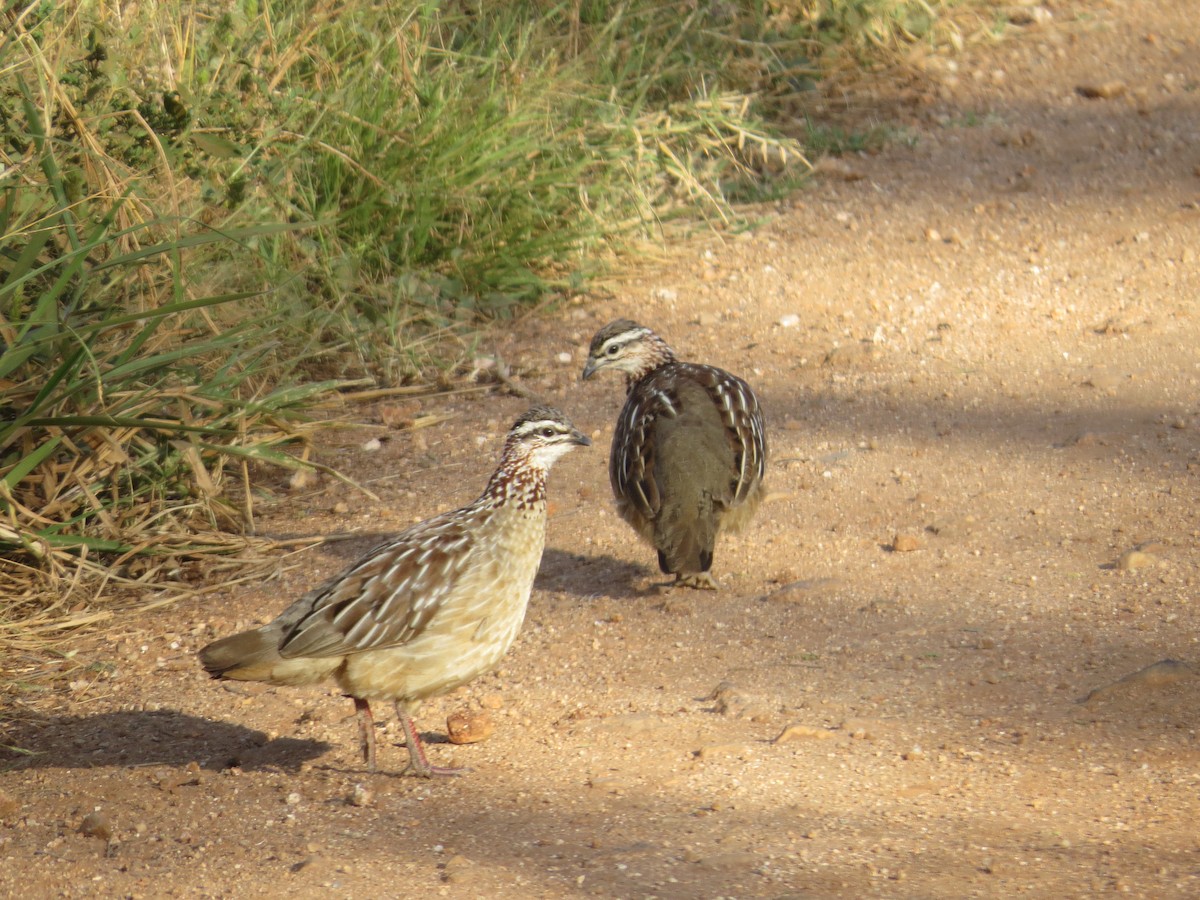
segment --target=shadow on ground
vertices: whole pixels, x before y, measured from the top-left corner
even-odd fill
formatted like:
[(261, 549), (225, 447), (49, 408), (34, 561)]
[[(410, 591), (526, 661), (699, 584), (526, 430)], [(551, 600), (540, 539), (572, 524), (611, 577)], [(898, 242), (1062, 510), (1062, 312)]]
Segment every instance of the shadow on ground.
[[(666, 580), (668, 576), (660, 576), (656, 567), (634, 563), (605, 554), (587, 555), (546, 547), (534, 587), (542, 591), (568, 593), (584, 598), (601, 596), (624, 599), (654, 597), (659, 595), (658, 579)], [(644, 552), (648, 559), (653, 559), (653, 551), (639, 543), (630, 552)], [(629, 540), (633, 545), (637, 540), (630, 531)]]
[(297, 772), (302, 764), (327, 752), (331, 746), (323, 742), (283, 737), (271, 740), (266, 734), (238, 725), (196, 717), (172, 710), (149, 711), (115, 711), (82, 716), (34, 716), (9, 721), (0, 736), (0, 769), (124, 767), (151, 765), (182, 766), (195, 762), (204, 769), (217, 770), (238, 767), (245, 769), (277, 768)]

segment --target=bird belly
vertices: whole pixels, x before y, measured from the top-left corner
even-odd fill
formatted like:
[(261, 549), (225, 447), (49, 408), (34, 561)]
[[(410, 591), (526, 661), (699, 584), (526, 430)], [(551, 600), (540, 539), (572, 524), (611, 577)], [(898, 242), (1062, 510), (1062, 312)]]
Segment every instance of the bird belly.
[(332, 676), (342, 663), (342, 657), (316, 659), (312, 658), (277, 659), (270, 661), (249, 664), (226, 672), (221, 676), (228, 679), (265, 682), (277, 686), (305, 686), (320, 682)]
[(497, 538), (487, 552), (487, 557), (464, 567), (469, 573), (443, 601), (443, 607), (423, 631), (403, 645), (348, 655), (343, 669), (338, 673), (338, 682), (349, 695), (370, 699), (389, 699), (410, 702), (444, 694), (495, 668), (512, 644), (524, 620), (528, 599), (544, 544), (544, 525), (534, 520), (530, 529), (508, 527), (499, 533), (510, 538)]
[(401, 647), (360, 653), (349, 657), (337, 680), (344, 691), (352, 696), (368, 699), (398, 700), (409, 703), (449, 692), (479, 676), (498, 663), (508, 648), (497, 644), (477, 643), (466, 644), (460, 638), (449, 635), (426, 637)]

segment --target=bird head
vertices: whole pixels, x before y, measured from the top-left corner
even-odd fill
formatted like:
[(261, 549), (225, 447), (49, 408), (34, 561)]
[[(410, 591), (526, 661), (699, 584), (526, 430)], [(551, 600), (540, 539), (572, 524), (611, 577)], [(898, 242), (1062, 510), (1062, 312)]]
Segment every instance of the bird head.
[(610, 369), (624, 373), (630, 380), (636, 380), (661, 365), (676, 358), (668, 345), (651, 330), (628, 319), (618, 319), (601, 328), (592, 339), (587, 360), (581, 376), (585, 381), (601, 370)]
[(548, 470), (555, 461), (576, 446), (591, 446), (591, 440), (576, 428), (564, 414), (558, 410), (547, 406), (535, 406), (518, 418), (510, 429), (506, 443), (506, 449), (519, 454), (537, 467)]

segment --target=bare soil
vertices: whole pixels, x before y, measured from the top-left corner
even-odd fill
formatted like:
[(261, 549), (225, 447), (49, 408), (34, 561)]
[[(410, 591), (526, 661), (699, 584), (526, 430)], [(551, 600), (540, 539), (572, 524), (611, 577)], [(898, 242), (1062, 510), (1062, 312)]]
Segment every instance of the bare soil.
[[(122, 618), (113, 632), (80, 639), (71, 659), (42, 661), (52, 695), (8, 710), (8, 768), (0, 778), (0, 894), (37, 896), (640, 897), (1083, 896), (1112, 891), (1153, 898), (1200, 896), (1200, 765), (1197, 627), (1200, 328), (1200, 24), (1190, 0), (1058, 1), (1001, 46), (975, 48), (854, 98), (855, 109), (900, 129), (879, 155), (845, 158), (793, 198), (755, 210), (755, 229), (676, 245), (666, 266), (632, 275), (610, 300), (585, 300), (497, 333), (486, 348), (520, 369), (525, 385), (565, 409), (598, 445), (567, 457), (551, 476), (551, 536), (524, 630), (500, 671), (424, 708), (418, 720), (435, 763), (472, 766), (462, 779), (403, 777), (399, 728), (381, 708), (380, 774), (361, 770), (351, 704), (331, 689), (278, 689), (207, 681), (194, 651), (213, 638), (266, 620), (391, 531), (473, 498), (490, 473), (504, 429), (529, 401), (502, 393), (425, 398), (420, 411), (452, 416), (433, 428), (387, 431), (378, 450), (365, 445), (380, 428), (328, 438), (321, 459), (370, 485), (380, 503), (330, 479), (289, 494), (282, 479), (262, 484), (263, 531), (283, 538), (354, 532), (288, 559), (277, 580)], [(591, 333), (620, 314), (658, 329), (684, 357), (723, 365), (756, 385), (770, 420), (772, 497), (749, 530), (718, 545), (719, 593), (664, 590), (653, 555), (613, 513), (606, 476), (607, 443), (623, 396), (618, 380), (577, 381)], [(447, 714), (488, 712), (496, 731), (481, 744), (446, 744)]]

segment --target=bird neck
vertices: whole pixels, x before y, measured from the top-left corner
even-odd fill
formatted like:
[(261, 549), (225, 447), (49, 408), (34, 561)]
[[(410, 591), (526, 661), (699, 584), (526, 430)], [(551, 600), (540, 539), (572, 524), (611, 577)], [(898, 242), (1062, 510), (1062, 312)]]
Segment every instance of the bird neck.
[(677, 361), (677, 356), (670, 346), (660, 337), (656, 334), (650, 332), (643, 340), (643, 345), (639, 354), (637, 368), (626, 373), (626, 382), (627, 392), (631, 391), (634, 385), (643, 378), (664, 365)]
[(546, 495), (546, 470), (530, 463), (524, 455), (506, 450), (481, 497), (481, 501), (497, 505), (515, 504), (518, 509), (528, 509), (544, 506)]

